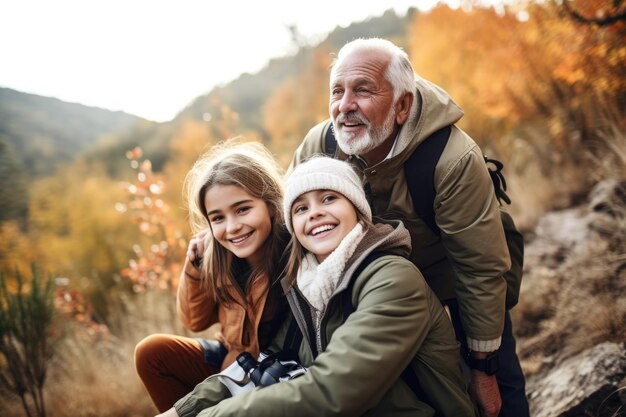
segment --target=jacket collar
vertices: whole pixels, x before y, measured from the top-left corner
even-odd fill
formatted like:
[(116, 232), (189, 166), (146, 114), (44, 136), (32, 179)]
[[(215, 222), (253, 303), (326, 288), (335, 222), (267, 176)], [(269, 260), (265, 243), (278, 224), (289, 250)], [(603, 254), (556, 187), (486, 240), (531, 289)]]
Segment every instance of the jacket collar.
[(402, 127), (399, 133), (393, 156), (404, 155), (406, 159), (419, 144), (426, 138), (436, 131), (444, 127), (458, 122), (463, 117), (463, 112), (445, 90), (433, 83), (415, 74), (416, 85), (415, 96), (408, 120)]
[[(343, 291), (348, 285), (354, 273), (359, 266), (369, 254), (375, 251), (386, 251), (404, 257), (408, 257), (411, 252), (410, 234), (402, 222), (398, 220), (388, 220), (376, 219), (377, 223), (368, 229), (352, 255), (347, 261), (342, 276), (337, 285), (333, 294)], [(281, 281), (283, 289), (286, 294), (294, 290), (288, 282), (288, 277), (284, 277)]]

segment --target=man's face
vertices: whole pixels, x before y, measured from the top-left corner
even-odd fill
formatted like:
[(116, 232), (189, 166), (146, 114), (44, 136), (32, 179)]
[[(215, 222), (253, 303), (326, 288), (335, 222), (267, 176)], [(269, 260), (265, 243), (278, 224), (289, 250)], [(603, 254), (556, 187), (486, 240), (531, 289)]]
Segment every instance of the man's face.
[(392, 135), (396, 124), (396, 113), (393, 100), (393, 87), (384, 75), (390, 60), (388, 56), (378, 51), (357, 51), (345, 57), (341, 63), (333, 69), (331, 76), (329, 111), (333, 123), (338, 144), (344, 153), (363, 155), (378, 147)]

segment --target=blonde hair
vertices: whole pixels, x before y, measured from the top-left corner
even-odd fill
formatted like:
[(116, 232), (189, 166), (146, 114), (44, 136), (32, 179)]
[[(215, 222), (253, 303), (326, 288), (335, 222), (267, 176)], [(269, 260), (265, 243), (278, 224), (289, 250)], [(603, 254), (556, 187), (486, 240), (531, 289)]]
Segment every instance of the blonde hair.
[(245, 262), (237, 258), (214, 239), (209, 239), (203, 255), (202, 270), (203, 283), (219, 302), (235, 302), (234, 297), (226, 290), (239, 274), (249, 272), (251, 277), (257, 277), (267, 273), (271, 281), (277, 279), (282, 271), (282, 258), (288, 236), (284, 226), (282, 211), (283, 188), (281, 180), (282, 172), (273, 156), (265, 146), (256, 142), (242, 142), (240, 138), (234, 138), (216, 145), (198, 159), (185, 178), (184, 195), (189, 212), (190, 227), (194, 235), (210, 226), (205, 205), (205, 195), (213, 185), (231, 185), (239, 187), (248, 194), (264, 201), (270, 214), (272, 227), (271, 232), (263, 246), (265, 262), (251, 271)]

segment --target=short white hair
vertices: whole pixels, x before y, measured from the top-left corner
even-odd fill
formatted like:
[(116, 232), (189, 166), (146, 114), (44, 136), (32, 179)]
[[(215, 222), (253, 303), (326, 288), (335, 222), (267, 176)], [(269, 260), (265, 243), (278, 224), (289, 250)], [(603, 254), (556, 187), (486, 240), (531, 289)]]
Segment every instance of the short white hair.
[(393, 88), (394, 92), (394, 101), (398, 100), (406, 92), (414, 93), (415, 87), (415, 75), (414, 70), (408, 56), (404, 50), (386, 39), (378, 38), (359, 38), (345, 44), (339, 51), (336, 58), (332, 64), (330, 80), (331, 84), (334, 77), (335, 70), (341, 63), (345, 57), (355, 52), (364, 50), (379, 51), (383, 52), (390, 57), (390, 62), (384, 76), (389, 81)]

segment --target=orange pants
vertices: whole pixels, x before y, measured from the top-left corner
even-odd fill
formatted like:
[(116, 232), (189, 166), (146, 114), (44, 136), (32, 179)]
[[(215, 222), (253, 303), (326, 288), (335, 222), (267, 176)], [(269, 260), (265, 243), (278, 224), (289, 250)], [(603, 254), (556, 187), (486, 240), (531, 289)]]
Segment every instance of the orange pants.
[(153, 334), (140, 341), (135, 348), (135, 365), (137, 372), (156, 407), (161, 413), (172, 407), (176, 401), (192, 391), (194, 387), (208, 377), (220, 371), (219, 367), (206, 364), (204, 358), (204, 351), (200, 343), (192, 338), (163, 334)]

